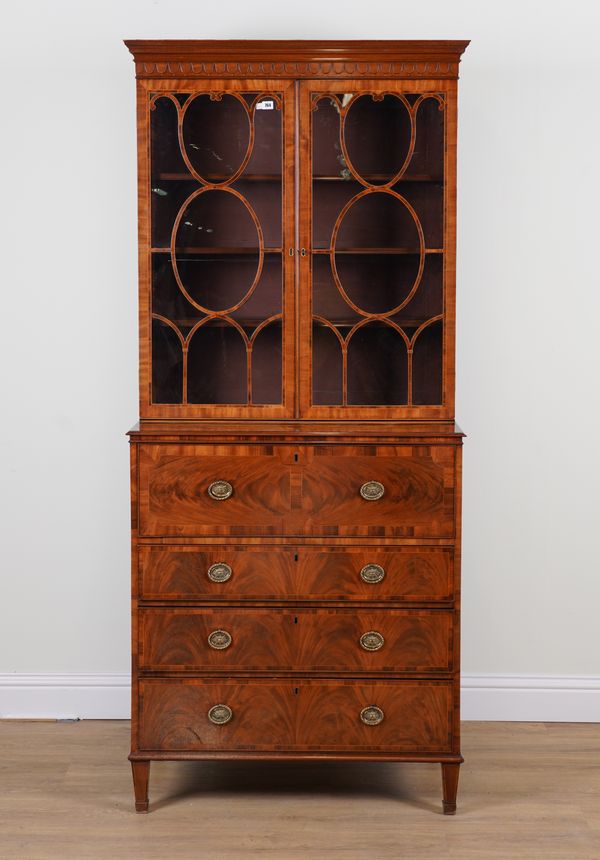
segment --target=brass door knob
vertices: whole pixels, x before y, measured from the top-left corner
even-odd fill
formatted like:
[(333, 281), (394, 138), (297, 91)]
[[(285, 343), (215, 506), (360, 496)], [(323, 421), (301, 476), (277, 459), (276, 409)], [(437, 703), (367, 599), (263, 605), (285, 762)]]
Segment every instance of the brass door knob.
[(229, 580), (232, 575), (232, 570), (231, 566), (223, 562), (215, 563), (210, 566), (207, 572), (208, 577), (212, 582), (221, 583)]
[(367, 631), (360, 638), (360, 644), (363, 649), (367, 651), (379, 651), (383, 646), (385, 640), (381, 633), (374, 631)]
[(214, 500), (225, 500), (231, 497), (233, 493), (233, 487), (228, 481), (222, 480), (218, 480), (211, 483), (208, 488), (208, 493)]
[(384, 718), (384, 713), (378, 706), (370, 705), (361, 710), (360, 715), (361, 721), (365, 724), (371, 726), (380, 724)]
[(218, 704), (211, 707), (208, 712), (208, 718), (214, 725), (223, 725), (227, 723), (232, 719), (233, 713), (229, 706), (222, 704)]
[(223, 650), (229, 647), (232, 642), (232, 637), (226, 630), (219, 629), (210, 633), (208, 637), (208, 643), (210, 647), (216, 650)]
[(375, 584), (381, 582), (385, 576), (385, 570), (381, 565), (374, 563), (370, 563), (363, 567), (360, 572), (360, 576), (363, 581), (370, 584)]
[(385, 490), (384, 485), (378, 481), (367, 481), (360, 487), (360, 494), (363, 499), (371, 501), (372, 500), (377, 500), (383, 497)]

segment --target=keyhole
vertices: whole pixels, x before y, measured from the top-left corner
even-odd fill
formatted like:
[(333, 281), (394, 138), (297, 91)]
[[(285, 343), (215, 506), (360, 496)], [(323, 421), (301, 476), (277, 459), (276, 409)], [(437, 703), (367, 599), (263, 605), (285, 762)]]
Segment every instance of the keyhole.
[(294, 456), (294, 462), (298, 462), (299, 457), (298, 453), (295, 453)]
[(299, 688), (294, 688), (294, 694), (297, 695), (299, 694)]
[(297, 562), (298, 562), (299, 557), (297, 552), (296, 554), (295, 552), (294, 557), (294, 561)]
[(296, 617), (294, 617), (294, 624), (297, 624), (298, 622), (298, 618)]

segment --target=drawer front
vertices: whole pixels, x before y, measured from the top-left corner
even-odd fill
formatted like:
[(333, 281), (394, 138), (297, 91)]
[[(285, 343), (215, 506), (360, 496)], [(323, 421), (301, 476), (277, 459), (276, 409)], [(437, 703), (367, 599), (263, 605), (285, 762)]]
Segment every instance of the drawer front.
[[(275, 446), (141, 445), (139, 456), (139, 505), (140, 535), (224, 535), (285, 534), (285, 521), (291, 510), (291, 465), (288, 461), (293, 452)], [(214, 498), (208, 493), (213, 484), (226, 481), (233, 491), (228, 498)]]
[(280, 609), (274, 610), (224, 607), (220, 609), (180, 608), (151, 608), (140, 610), (140, 668), (147, 670), (178, 671), (267, 671), (360, 672), (447, 672), (452, 670), (453, 613), (445, 610), (422, 610)]
[[(139, 749), (158, 751), (316, 751), (441, 753), (450, 752), (453, 723), (453, 695), (451, 682), (419, 681), (375, 681), (361, 682), (333, 680), (291, 681), (245, 681), (233, 678), (215, 681), (204, 679), (148, 679), (140, 681)], [(228, 721), (218, 724), (212, 722), (208, 712), (217, 705), (226, 707), (211, 712), (214, 719)], [(374, 724), (363, 723), (361, 713)]]
[(303, 528), (313, 534), (355, 536), (372, 535), (427, 538), (448, 538), (454, 536), (455, 450), (448, 446), (367, 446), (357, 447), (335, 446), (314, 446), (306, 451), (306, 462), (302, 471), (302, 506), (304, 515)]
[(208, 547), (177, 547), (147, 546), (139, 548), (140, 596), (147, 600), (278, 600), (285, 599), (308, 600), (415, 601), (449, 601), (453, 593), (453, 565), (452, 548), (399, 547), (387, 550), (361, 547), (307, 547), (301, 546), (281, 548), (212, 546)]
[[(451, 446), (356, 446), (168, 445), (139, 445), (139, 528), (142, 536), (263, 535), (382, 536), (428, 538), (453, 538), (454, 530), (455, 449)], [(221, 491), (214, 499), (210, 493), (216, 482)], [(369, 491), (381, 489), (381, 497)]]

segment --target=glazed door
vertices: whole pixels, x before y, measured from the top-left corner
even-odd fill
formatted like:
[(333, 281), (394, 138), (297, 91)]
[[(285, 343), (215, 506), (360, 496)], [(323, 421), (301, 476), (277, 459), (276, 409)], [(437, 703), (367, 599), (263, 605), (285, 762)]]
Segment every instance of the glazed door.
[(139, 82), (138, 94), (139, 126), (149, 134), (140, 146), (141, 398), (141, 417), (166, 418), (251, 417), (279, 418), (294, 415), (294, 262), (288, 251), (294, 244), (294, 84), (289, 81), (256, 80)]
[(301, 83), (300, 114), (301, 139), (300, 242), (306, 249), (306, 257), (300, 260), (301, 308), (301, 415), (313, 418), (400, 418), (435, 419), (453, 417), (454, 272), (455, 82), (437, 81), (309, 81)]

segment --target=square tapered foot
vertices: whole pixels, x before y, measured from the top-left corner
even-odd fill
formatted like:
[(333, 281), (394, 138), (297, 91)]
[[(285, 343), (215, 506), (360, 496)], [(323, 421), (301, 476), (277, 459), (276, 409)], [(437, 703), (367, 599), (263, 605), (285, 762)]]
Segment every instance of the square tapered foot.
[(150, 761), (131, 761), (134, 786), (135, 800), (135, 809), (136, 813), (147, 813), (149, 805), (148, 790), (150, 767)]
[(443, 803), (443, 811), (445, 815), (455, 815), (457, 807), (456, 801), (460, 765), (457, 763), (442, 763), (441, 767), (442, 771)]

